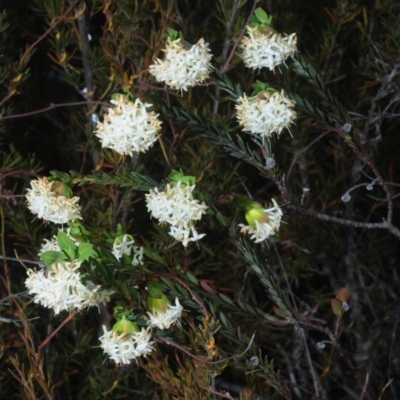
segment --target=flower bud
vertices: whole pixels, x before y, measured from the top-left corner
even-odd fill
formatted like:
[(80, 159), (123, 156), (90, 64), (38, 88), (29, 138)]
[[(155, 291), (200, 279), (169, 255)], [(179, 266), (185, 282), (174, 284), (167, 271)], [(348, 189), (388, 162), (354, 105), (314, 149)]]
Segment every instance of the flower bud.
[(252, 228), (256, 228), (256, 222), (263, 223), (268, 223), (269, 219), (268, 215), (263, 208), (260, 203), (256, 202), (250, 202), (248, 206), (246, 208), (247, 210), (245, 214), (245, 218), (247, 222)]
[(148, 295), (146, 303), (147, 307), (148, 310), (152, 313), (158, 312), (160, 313), (164, 313), (168, 310), (169, 301), (165, 294), (161, 294), (161, 296), (159, 297), (153, 297), (150, 295)]
[(129, 320), (124, 316), (122, 316), (122, 319), (116, 322), (113, 327), (113, 331), (118, 333), (119, 334), (132, 334), (136, 332), (139, 332), (139, 329), (137, 325), (133, 322)]

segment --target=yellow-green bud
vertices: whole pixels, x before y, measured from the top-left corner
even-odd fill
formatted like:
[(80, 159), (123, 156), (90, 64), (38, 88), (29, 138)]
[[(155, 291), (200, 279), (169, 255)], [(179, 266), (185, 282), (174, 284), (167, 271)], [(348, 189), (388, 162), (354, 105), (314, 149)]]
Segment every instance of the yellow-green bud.
[(168, 310), (169, 301), (165, 294), (163, 294), (159, 297), (153, 297), (150, 295), (148, 295), (146, 303), (147, 307), (148, 310), (152, 313), (158, 312), (160, 313), (164, 313)]
[(116, 322), (113, 327), (113, 331), (117, 332), (119, 334), (131, 334), (137, 332), (139, 332), (139, 329), (137, 325), (133, 322), (129, 320), (124, 316), (123, 315), (122, 319)]
[(245, 214), (245, 218), (247, 222), (252, 228), (256, 228), (256, 222), (263, 223), (268, 223), (269, 219), (268, 215), (264, 210), (264, 209), (260, 203), (256, 202), (250, 202), (246, 208), (247, 210)]

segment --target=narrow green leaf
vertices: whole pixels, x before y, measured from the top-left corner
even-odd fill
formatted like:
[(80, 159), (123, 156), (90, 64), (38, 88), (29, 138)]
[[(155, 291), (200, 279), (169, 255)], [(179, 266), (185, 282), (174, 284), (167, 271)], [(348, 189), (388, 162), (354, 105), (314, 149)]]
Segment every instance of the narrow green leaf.
[(257, 275), (263, 276), (262, 271), (256, 264), (252, 264), (251, 267)]
[(186, 275), (189, 280), (190, 281), (196, 285), (197, 286), (199, 285), (199, 281), (198, 280), (194, 275), (189, 272), (186, 272)]
[(157, 254), (145, 248), (144, 251), (144, 255), (154, 261), (159, 263), (164, 266), (167, 266), (167, 264), (164, 258), (163, 258)]
[(230, 225), (230, 220), (224, 216), (220, 213), (218, 212), (216, 215), (217, 220), (224, 226), (227, 227), (231, 226)]
[(220, 320), (224, 326), (230, 327), (231, 326), (224, 313), (222, 312), (219, 313)]
[(222, 300), (228, 304), (233, 305), (235, 305), (234, 300), (233, 302), (230, 298), (223, 294), (219, 294), (219, 296)]

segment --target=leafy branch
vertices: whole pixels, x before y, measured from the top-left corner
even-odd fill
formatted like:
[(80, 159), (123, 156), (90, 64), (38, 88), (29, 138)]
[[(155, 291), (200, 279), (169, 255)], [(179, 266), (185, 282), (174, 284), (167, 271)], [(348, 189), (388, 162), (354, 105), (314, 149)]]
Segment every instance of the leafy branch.
[(161, 186), (159, 182), (150, 177), (132, 171), (112, 174), (108, 174), (104, 172), (98, 174), (84, 175), (74, 171), (69, 174), (58, 171), (52, 171), (51, 175), (65, 183), (70, 184), (79, 184), (79, 186), (99, 184), (102, 185), (117, 185), (121, 187), (129, 187), (135, 190), (142, 191), (147, 191)]
[[(173, 116), (178, 123), (186, 124), (191, 131), (202, 133), (204, 138), (213, 143), (223, 147), (225, 151), (234, 157), (244, 161), (252, 165), (261, 171), (265, 173), (265, 167), (261, 160), (261, 156), (250, 148), (249, 144), (244, 143), (243, 139), (237, 134), (236, 136), (237, 142), (236, 142), (229, 133), (223, 131), (214, 123), (206, 118), (204, 115), (191, 113), (190, 111), (179, 108), (173, 107), (171, 109), (173, 114), (168, 116)], [(167, 115), (166, 109), (162, 111)]]

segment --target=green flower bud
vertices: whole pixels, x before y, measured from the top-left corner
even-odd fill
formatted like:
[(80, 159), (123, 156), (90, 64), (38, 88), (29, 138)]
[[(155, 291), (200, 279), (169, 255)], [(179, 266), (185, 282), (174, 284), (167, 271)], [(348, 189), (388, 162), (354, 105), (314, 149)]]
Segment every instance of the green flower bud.
[(256, 222), (263, 223), (268, 223), (269, 219), (268, 215), (264, 210), (264, 209), (260, 203), (256, 202), (249, 202), (246, 208), (245, 218), (247, 222), (252, 228), (256, 228)]
[(139, 332), (139, 329), (137, 325), (133, 322), (129, 320), (124, 316), (123, 315), (121, 319), (115, 323), (113, 327), (113, 331), (117, 332), (119, 334), (131, 334), (137, 332)]
[(156, 298), (149, 295), (146, 301), (147, 309), (152, 313), (158, 312), (159, 313), (164, 313), (168, 310), (169, 301), (165, 294), (161, 294), (163, 295), (159, 298)]
[(148, 296), (146, 302), (147, 308), (151, 313), (158, 312), (163, 313), (167, 311), (169, 303), (169, 301), (165, 294), (163, 293), (162, 288), (163, 288), (162, 284), (154, 282), (150, 282), (148, 285)]

